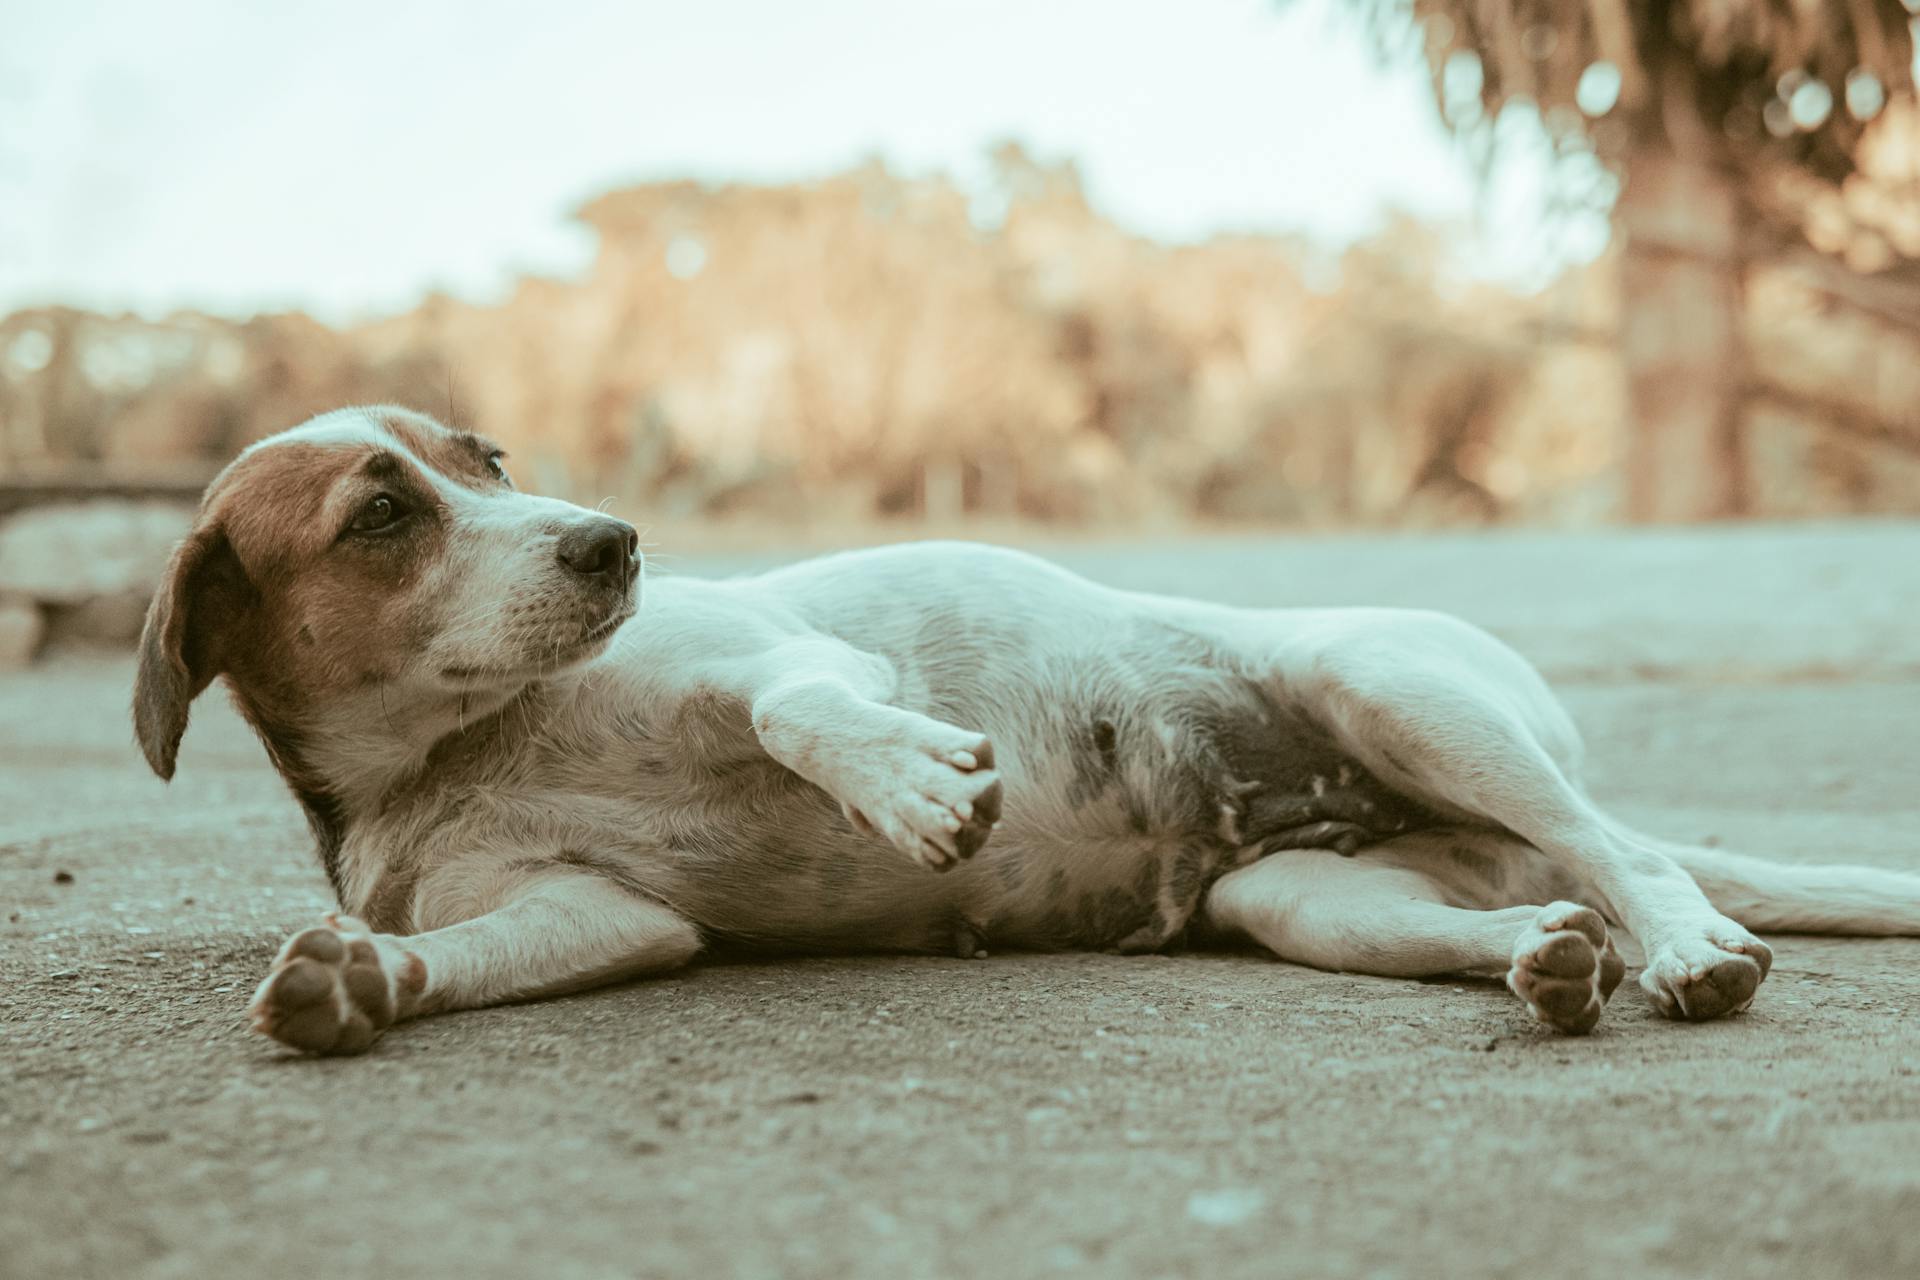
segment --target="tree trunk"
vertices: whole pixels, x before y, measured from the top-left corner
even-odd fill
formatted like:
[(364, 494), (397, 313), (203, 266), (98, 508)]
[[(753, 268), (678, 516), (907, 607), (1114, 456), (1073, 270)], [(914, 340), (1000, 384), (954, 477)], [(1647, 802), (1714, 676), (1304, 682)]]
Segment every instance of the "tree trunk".
[(1746, 471), (1741, 417), (1745, 369), (1743, 326), (1742, 202), (1729, 174), (1712, 163), (1685, 157), (1657, 141), (1636, 151), (1624, 166), (1625, 182), (1615, 210), (1621, 241), (1621, 351), (1627, 385), (1627, 509), (1637, 521), (1695, 521), (1736, 516), (1746, 511)]

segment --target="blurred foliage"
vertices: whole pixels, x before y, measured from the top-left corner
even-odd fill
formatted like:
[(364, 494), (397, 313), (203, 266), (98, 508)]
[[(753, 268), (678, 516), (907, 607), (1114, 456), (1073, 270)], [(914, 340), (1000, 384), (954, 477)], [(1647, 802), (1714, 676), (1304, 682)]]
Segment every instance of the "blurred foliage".
[[(992, 186), (968, 192), (941, 178), (900, 177), (876, 163), (816, 182), (776, 187), (660, 183), (606, 193), (580, 210), (601, 248), (580, 280), (527, 279), (499, 306), (432, 297), (401, 315), (339, 329), (296, 314), (231, 321), (191, 313), (153, 320), (45, 308), (0, 319), (0, 477), (59, 457), (121, 462), (227, 457), (247, 442), (345, 402), (401, 402), (500, 438), (523, 485), (590, 501), (610, 495), (643, 520), (725, 519), (830, 524), (903, 517), (938, 525), (976, 518), (1167, 526), (1198, 520), (1324, 525), (1606, 519), (1619, 511), (1626, 420), (1613, 274), (1604, 261), (1532, 296), (1461, 281), (1449, 270), (1443, 231), (1402, 220), (1333, 261), (1288, 238), (1244, 236), (1171, 247), (1132, 236), (1090, 208), (1071, 164), (1041, 162), (1013, 144), (996, 151)], [(1884, 428), (1881, 401), (1833, 386), (1812, 364), (1789, 424), (1816, 424), (1767, 456), (1779, 510), (1912, 510), (1920, 481), (1827, 483), (1820, 449), (1833, 401)], [(1870, 323), (1820, 359), (1920, 369), (1913, 344)], [(1787, 282), (1767, 296), (1768, 320), (1831, 336), (1821, 296)], [(1798, 337), (1785, 340), (1780, 370), (1793, 371)]]
[[(1920, 113), (1914, 99), (1915, 0), (1375, 0), (1349, 0), (1381, 50), (1393, 55), (1417, 46), (1430, 72), (1439, 113), (1487, 171), (1500, 124), (1530, 121), (1552, 141), (1565, 174), (1593, 173), (1595, 158), (1620, 180), (1617, 195), (1589, 181), (1584, 194), (1610, 203), (1616, 230), (1620, 341), (1627, 410), (1625, 502), (1631, 515), (1689, 520), (1778, 510), (1796, 478), (1819, 491), (1822, 471), (1841, 470), (1889, 469), (1893, 483), (1847, 483), (1860, 504), (1875, 508), (1910, 485), (1914, 412), (1879, 389), (1838, 399), (1807, 398), (1756, 358), (1749, 291), (1755, 272), (1797, 262), (1802, 281), (1834, 304), (1862, 308), (1911, 339), (1920, 329)], [(1772, 465), (1782, 406), (1854, 437), (1841, 451), (1808, 443), (1795, 466)], [(1896, 338), (1895, 360), (1912, 352)]]
[[(1380, 48), (1399, 51), (1413, 41), (1429, 70), (1440, 116), (1483, 155), (1493, 142), (1493, 125), (1509, 108), (1532, 114), (1563, 153), (1591, 151), (1608, 166), (1625, 170), (1649, 149), (1673, 152), (1723, 168), (1771, 234), (1793, 240), (1818, 203), (1830, 247), (1837, 249), (1836, 214), (1845, 210), (1861, 242), (1862, 266), (1888, 266), (1892, 254), (1920, 259), (1920, 203), (1913, 199), (1920, 176), (1920, 143), (1914, 124), (1915, 27), (1918, 0), (1410, 0), (1348, 0)], [(1850, 179), (1865, 174), (1858, 187), (1892, 188), (1893, 199), (1839, 200)]]

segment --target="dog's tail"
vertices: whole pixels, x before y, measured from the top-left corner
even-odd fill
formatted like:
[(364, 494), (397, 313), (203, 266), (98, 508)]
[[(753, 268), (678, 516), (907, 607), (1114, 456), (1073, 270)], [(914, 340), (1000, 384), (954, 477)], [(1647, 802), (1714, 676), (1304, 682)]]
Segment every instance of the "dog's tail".
[(1633, 832), (1622, 832), (1634, 843), (1654, 847), (1674, 860), (1696, 880), (1716, 909), (1754, 931), (1869, 936), (1920, 936), (1920, 874), (1874, 867), (1777, 862), (1711, 848), (1668, 841)]

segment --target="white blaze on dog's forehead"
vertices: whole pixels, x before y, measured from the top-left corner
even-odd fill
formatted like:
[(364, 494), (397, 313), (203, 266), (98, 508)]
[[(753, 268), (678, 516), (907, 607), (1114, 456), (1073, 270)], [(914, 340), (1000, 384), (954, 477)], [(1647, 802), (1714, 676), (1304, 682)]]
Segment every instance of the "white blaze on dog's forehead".
[(371, 445), (397, 449), (405, 453), (404, 447), (363, 411), (355, 409), (329, 411), (300, 425), (256, 442), (242, 451), (242, 457), (281, 443), (303, 443), (328, 446)]
[(249, 446), (241, 456), (279, 444), (305, 444), (326, 447), (372, 449), (405, 459), (444, 498), (455, 504), (474, 496), (471, 491), (453, 481), (421, 457), (374, 412), (357, 408), (348, 408), (329, 412)]

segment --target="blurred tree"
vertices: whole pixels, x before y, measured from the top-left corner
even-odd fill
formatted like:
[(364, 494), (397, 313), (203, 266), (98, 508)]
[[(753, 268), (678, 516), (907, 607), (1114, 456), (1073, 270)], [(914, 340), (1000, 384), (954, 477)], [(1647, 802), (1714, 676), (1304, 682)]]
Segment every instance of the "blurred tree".
[(1854, 172), (1863, 136), (1876, 117), (1913, 99), (1913, 0), (1352, 0), (1382, 48), (1403, 48), (1410, 25), (1421, 37), (1443, 119), (1487, 156), (1495, 119), (1509, 107), (1536, 109), (1560, 151), (1589, 150), (1622, 181), (1612, 212), (1620, 248), (1621, 346), (1631, 418), (1627, 484), (1630, 513), (1640, 519), (1685, 520), (1740, 514), (1747, 505), (1741, 417), (1749, 377), (1741, 321), (1746, 266), (1800, 239), (1797, 219), (1810, 187), (1833, 189)]

